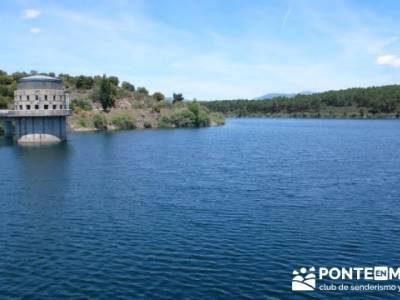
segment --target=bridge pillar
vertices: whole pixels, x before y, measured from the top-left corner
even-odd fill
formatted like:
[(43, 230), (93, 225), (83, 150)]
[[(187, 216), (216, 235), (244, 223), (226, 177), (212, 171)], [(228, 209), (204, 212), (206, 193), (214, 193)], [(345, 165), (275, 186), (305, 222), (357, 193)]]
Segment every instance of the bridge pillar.
[(4, 134), (5, 138), (13, 138), (14, 131), (13, 128), (12, 119), (6, 119), (3, 121), (4, 125)]

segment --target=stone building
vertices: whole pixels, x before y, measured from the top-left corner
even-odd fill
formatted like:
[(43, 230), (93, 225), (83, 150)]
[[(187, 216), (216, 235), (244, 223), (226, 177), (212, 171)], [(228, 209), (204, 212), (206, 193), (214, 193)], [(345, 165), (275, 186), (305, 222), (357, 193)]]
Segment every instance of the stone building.
[(71, 115), (71, 111), (69, 108), (69, 98), (60, 79), (52, 77), (40, 75), (36, 75), (23, 78), (17, 81), (17, 88), (14, 94), (14, 109), (0, 111), (0, 118), (3, 120), (6, 137), (13, 137), (20, 143), (52, 143), (61, 141), (67, 139), (67, 124), (66, 120), (67, 116)]

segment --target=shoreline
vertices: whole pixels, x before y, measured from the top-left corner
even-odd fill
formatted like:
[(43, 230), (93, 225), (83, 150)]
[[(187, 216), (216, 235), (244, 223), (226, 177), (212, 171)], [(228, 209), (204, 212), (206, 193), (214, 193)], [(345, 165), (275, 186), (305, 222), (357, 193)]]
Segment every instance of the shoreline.
[(225, 115), (223, 116), (227, 119), (258, 119), (256, 118), (263, 119), (311, 119), (332, 120), (400, 120), (400, 117), (392, 116), (370, 117), (347, 117), (341, 116), (333, 117), (323, 116), (319, 117), (315, 116), (294, 116), (286, 115), (284, 116), (280, 115), (264, 116), (266, 115), (254, 116), (233, 116)]

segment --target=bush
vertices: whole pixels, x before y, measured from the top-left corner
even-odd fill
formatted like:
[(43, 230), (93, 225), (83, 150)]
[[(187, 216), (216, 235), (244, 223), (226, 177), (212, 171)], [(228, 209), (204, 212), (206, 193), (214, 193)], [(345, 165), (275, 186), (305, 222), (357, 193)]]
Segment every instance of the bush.
[(138, 87), (137, 90), (138, 93), (143, 95), (147, 95), (145, 96), (149, 95), (149, 94), (148, 90), (144, 87)]
[(152, 128), (152, 124), (148, 121), (145, 121), (144, 124), (144, 128), (148, 128), (146, 129)]
[(153, 98), (157, 101), (159, 101), (159, 102), (164, 100), (165, 98), (164, 94), (163, 94), (160, 92), (156, 92), (153, 94)]
[(160, 113), (161, 109), (162, 108), (166, 106), (166, 105), (164, 101), (160, 101), (162, 102), (155, 103), (152, 108), (152, 111), (155, 112)]
[(135, 89), (134, 85), (128, 82), (124, 81), (123, 83), (122, 81), (122, 88), (128, 91), (133, 92), (135, 91)]
[(112, 124), (119, 128), (120, 129), (135, 129), (136, 127), (136, 121), (132, 115), (130, 113), (126, 112), (120, 112), (112, 118)]
[(215, 124), (216, 125), (221, 125), (225, 124), (225, 120), (224, 116), (220, 113), (212, 113), (211, 112), (210, 117), (211, 122)]
[(94, 80), (92, 77), (88, 76), (86, 76), (80, 75), (77, 79), (75, 83), (76, 88), (79, 89), (90, 89), (92, 88), (94, 84)]
[(169, 122), (175, 126), (176, 127), (195, 127), (196, 123), (196, 118), (194, 114), (190, 111), (186, 109), (176, 112), (169, 117)]
[(84, 128), (88, 127), (89, 124), (87, 116), (84, 112), (83, 114), (80, 115), (78, 122), (79, 126)]
[(209, 126), (210, 122), (209, 115), (208, 111), (196, 101), (192, 101), (188, 106), (188, 110), (194, 114), (195, 118), (195, 126), (198, 127), (204, 127)]
[(0, 109), (6, 109), (8, 108), (9, 100), (8, 98), (0, 96)]
[(183, 95), (181, 93), (177, 94), (178, 93), (173, 93), (173, 103), (180, 102), (182, 102), (184, 99)]
[(0, 85), (0, 96), (9, 97), (9, 98), (13, 98), (14, 92), (13, 88), (11, 87), (13, 86), (4, 85)]
[(76, 108), (80, 108), (82, 110), (87, 111), (91, 111), (93, 108), (92, 103), (90, 100), (86, 99), (76, 99), (72, 100), (70, 105), (72, 110), (76, 111)]
[(164, 116), (164, 117), (161, 118), (158, 123), (158, 127), (161, 128), (171, 128), (172, 126), (172, 125), (169, 118)]
[(1, 76), (0, 77), (0, 84), (8, 85), (12, 84), (13, 80), (13, 77), (9, 76), (3, 76), (5, 75)]
[(102, 130), (106, 130), (108, 124), (107, 119), (104, 114), (100, 113), (93, 115), (93, 124), (96, 129)]
[(114, 84), (115, 83), (112, 83), (111, 77), (109, 78), (108, 79), (104, 73), (100, 85), (99, 94), (99, 98), (102, 105), (103, 110), (107, 111), (110, 108), (115, 106), (115, 98), (116, 90)]
[(114, 76), (110, 76), (108, 79), (112, 85), (113, 84), (114, 86), (118, 86), (119, 85), (119, 81), (118, 77)]

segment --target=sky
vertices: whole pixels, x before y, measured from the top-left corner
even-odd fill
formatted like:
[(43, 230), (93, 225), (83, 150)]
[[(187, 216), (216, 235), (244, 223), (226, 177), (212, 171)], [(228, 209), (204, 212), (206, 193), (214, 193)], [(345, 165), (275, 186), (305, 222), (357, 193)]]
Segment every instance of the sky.
[(282, 92), (321, 91), (346, 88), (398, 84), (400, 80), (400, 2), (383, 0), (318, 0), (146, 0), (0, 0), (0, 69), (10, 72), (36, 70), (40, 72), (68, 73), (72, 75), (90, 75), (105, 74), (118, 76), (121, 81), (128, 81), (137, 86), (144, 86), (152, 92), (160, 91), (169, 97), (173, 93), (183, 93), (185, 98), (202, 100), (252, 98), (268, 93)]

